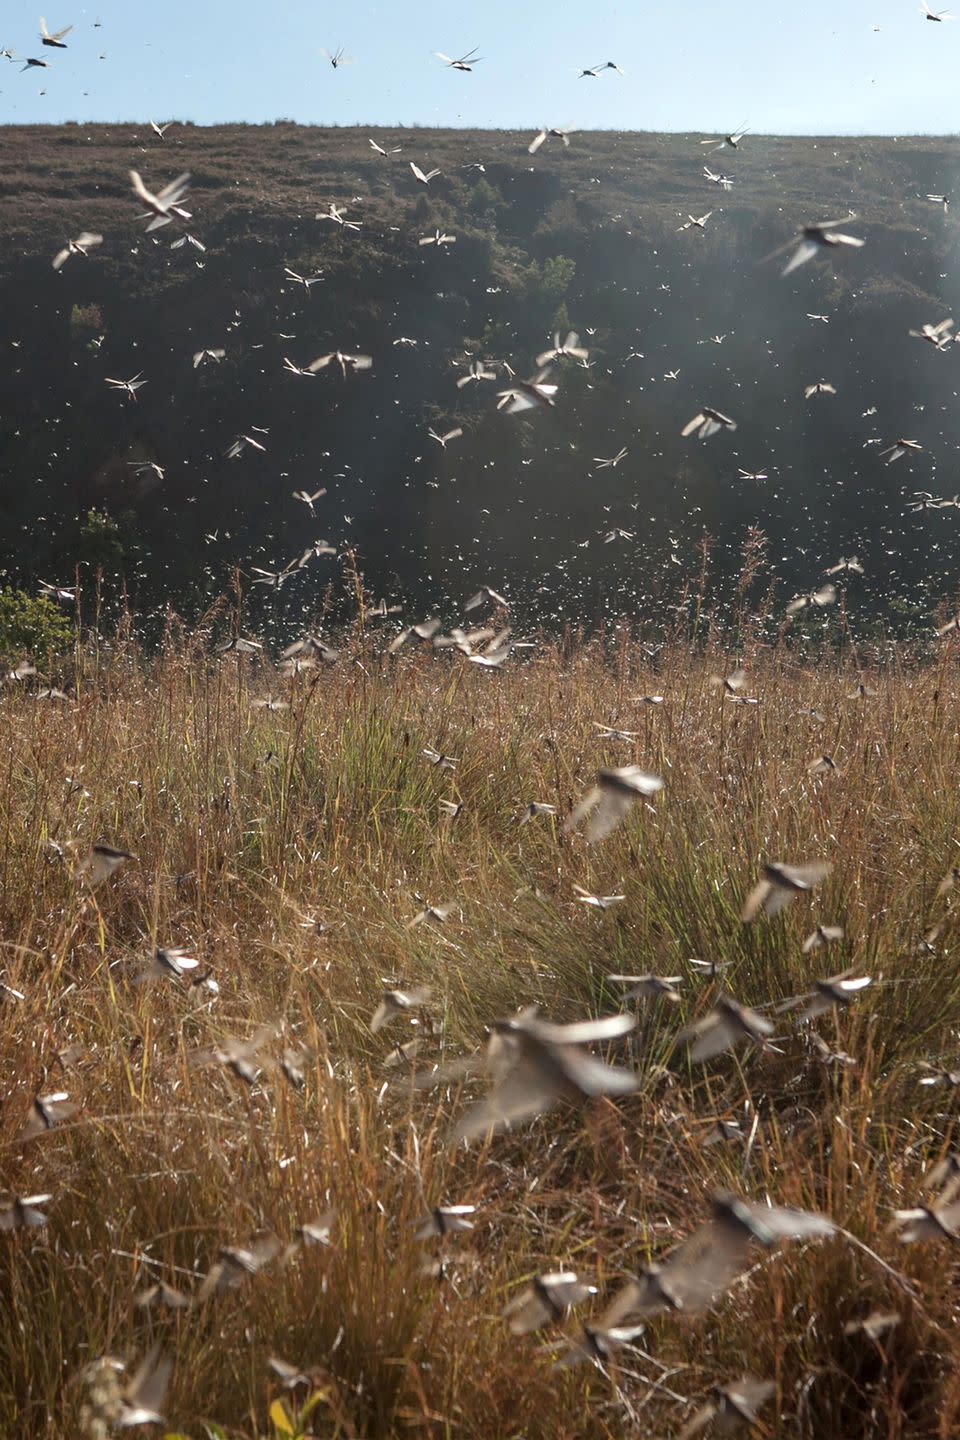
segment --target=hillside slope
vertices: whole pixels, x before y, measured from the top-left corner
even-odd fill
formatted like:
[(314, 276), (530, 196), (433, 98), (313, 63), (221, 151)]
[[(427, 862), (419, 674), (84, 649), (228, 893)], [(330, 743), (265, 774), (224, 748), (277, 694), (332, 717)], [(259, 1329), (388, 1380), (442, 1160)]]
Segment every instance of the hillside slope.
[[(277, 126), (172, 127), (162, 143), (143, 125), (6, 128), (8, 164), (0, 186), (0, 297), (7, 364), (0, 385), (4, 485), (0, 494), (0, 566), (17, 582), (69, 572), (83, 555), (122, 570), (138, 604), (208, 592), (237, 564), (281, 565), (316, 536), (356, 548), (371, 582), (426, 599), (489, 578), (550, 606), (595, 610), (661, 596), (688, 566), (695, 540), (706, 527), (721, 571), (734, 565), (748, 525), (761, 525), (785, 587), (807, 587), (829, 561), (857, 549), (868, 565), (864, 604), (895, 595), (922, 608), (957, 582), (956, 510), (907, 513), (912, 490), (955, 491), (957, 355), (908, 338), (908, 329), (945, 317), (958, 302), (957, 220), (923, 196), (951, 190), (956, 162), (948, 139), (782, 139), (750, 136), (736, 154), (700, 148), (698, 136), (581, 133), (527, 154), (528, 135), (504, 132), (322, 130)], [(570, 321), (590, 350), (590, 370), (562, 362), (556, 410), (516, 419), (495, 411), (505, 360), (525, 376), (556, 325)], [(864, 249), (815, 261), (784, 280), (779, 263), (759, 263), (803, 223), (853, 211)], [(191, 171), (187, 228), (206, 248), (172, 247), (182, 224), (145, 236), (127, 176), (133, 166), (153, 189)], [(285, 370), (334, 349), (370, 354), (372, 370), (343, 378), (336, 366), (309, 378)], [(679, 431), (704, 402), (737, 418), (738, 431), (700, 444)], [(103, 232), (104, 246), (53, 271), (52, 255), (84, 229)], [(886, 468), (876, 453), (900, 435), (923, 442), (924, 452)], [(500, 383), (455, 384), (474, 355), (494, 363)], [(261, 425), (266, 449), (226, 458), (232, 440)], [(140, 372), (148, 382), (131, 403), (103, 382)], [(312, 520), (292, 490), (328, 487)], [(323, 561), (291, 603), (316, 604)], [(703, 177), (703, 159), (735, 176), (726, 192)], [(313, 218), (336, 202), (360, 231)], [(823, 377), (839, 392), (804, 400), (803, 386)], [(224, 360), (193, 368), (194, 351), (223, 346)], [(415, 180), (407, 161), (442, 171), (427, 188)], [(448, 247), (418, 245), (438, 228), (457, 237)], [(443, 452), (428, 433), (465, 429)], [(110, 517), (118, 533), (85, 519), (92, 507)], [(135, 473), (132, 460), (155, 460), (165, 473)], [(284, 269), (322, 278), (306, 292)], [(614, 468), (594, 467), (625, 445), (629, 455)], [(766, 482), (740, 480), (737, 468), (769, 472)], [(615, 525), (635, 539), (602, 544)], [(704, 229), (677, 227), (713, 209)], [(401, 151), (384, 159), (369, 138)]]

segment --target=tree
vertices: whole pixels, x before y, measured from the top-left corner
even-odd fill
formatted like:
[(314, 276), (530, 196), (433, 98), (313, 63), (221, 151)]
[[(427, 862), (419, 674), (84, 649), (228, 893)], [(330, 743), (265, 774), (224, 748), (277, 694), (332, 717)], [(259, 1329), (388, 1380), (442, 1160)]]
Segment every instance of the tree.
[(89, 510), (80, 528), (77, 558), (81, 564), (109, 575), (119, 574), (123, 571), (126, 553), (118, 523), (106, 511), (94, 509)]

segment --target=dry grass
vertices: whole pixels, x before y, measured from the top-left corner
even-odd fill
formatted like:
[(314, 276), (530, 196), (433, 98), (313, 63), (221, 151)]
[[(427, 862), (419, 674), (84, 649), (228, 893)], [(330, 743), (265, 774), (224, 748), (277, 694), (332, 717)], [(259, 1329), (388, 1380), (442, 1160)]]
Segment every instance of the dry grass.
[[(947, 910), (934, 892), (960, 837), (956, 666), (889, 665), (867, 677), (876, 695), (847, 699), (860, 675), (828, 661), (803, 669), (784, 647), (747, 657), (755, 707), (729, 705), (707, 680), (732, 659), (679, 646), (649, 660), (631, 641), (543, 647), (492, 675), (448, 656), (384, 656), (383, 636), (355, 631), (335, 668), (294, 683), (287, 712), (252, 711), (249, 699), (283, 687), (266, 663), (207, 654), (204, 639), (176, 641), (147, 664), (124, 642), (78, 673), (75, 700), (56, 708), (8, 686), (0, 703), (3, 981), (26, 996), (0, 1007), (1, 1155), (8, 1194), (52, 1193), (47, 1229), (0, 1236), (0, 1431), (29, 1440), (79, 1434), (83, 1366), (100, 1354), (142, 1355), (156, 1338), (175, 1360), (167, 1426), (199, 1440), (214, 1421), (230, 1436), (268, 1436), (272, 1354), (315, 1373), (312, 1433), (327, 1436), (674, 1435), (711, 1383), (747, 1372), (778, 1381), (763, 1433), (817, 1436), (952, 1436), (960, 1425), (955, 1262), (948, 1245), (901, 1246), (886, 1233), (891, 1206), (915, 1203), (925, 1166), (947, 1149), (953, 1129), (951, 1091), (918, 1088), (919, 1060), (952, 1061), (960, 990), (948, 924), (933, 955), (915, 950), (926, 923)], [(556, 1020), (615, 1009), (608, 971), (684, 973), (680, 1013), (645, 1010), (627, 1056), (644, 1077), (636, 1097), (562, 1112), (470, 1149), (444, 1143), (468, 1093), (418, 1090), (384, 1059), (411, 1027), (367, 1028), (385, 980), (433, 986), (418, 1065), (475, 1048), (487, 1022), (532, 1002)], [(568, 1263), (601, 1287), (595, 1314), (620, 1277), (695, 1227), (714, 1185), (827, 1211), (880, 1258), (843, 1239), (775, 1251), (704, 1317), (658, 1319), (617, 1370), (554, 1370), (557, 1332), (517, 1342), (498, 1314), (516, 1288), (540, 1269)], [(749, 1004), (784, 998), (850, 963), (876, 980), (862, 1000), (819, 1032), (859, 1059), (855, 1071), (823, 1068), (789, 1016), (781, 1020), (782, 1054), (727, 1057), (694, 1074), (670, 1057), (677, 1026), (708, 1009), (714, 988), (686, 966), (690, 955), (730, 961), (729, 988)], [(263, 1228), (280, 1235), (332, 1208), (331, 1246), (312, 1248), (187, 1312), (137, 1311), (131, 1298), (150, 1279), (194, 1288), (224, 1244), (242, 1244)], [(599, 765), (634, 761), (664, 776), (664, 792), (607, 841), (591, 848), (547, 818), (519, 829), (514, 814), (532, 798), (569, 810)], [(831, 859), (835, 870), (815, 900), (744, 930), (738, 909), (762, 859)], [(271, 1021), (285, 1028), (266, 1056), (298, 1043), (312, 1050), (302, 1093), (270, 1065), (252, 1088), (195, 1054)], [(132, 984), (154, 944), (183, 947), (213, 969), (219, 998), (176, 983)], [(476, 1203), (476, 1232), (430, 1247), (410, 1241), (423, 1201)], [(71, 877), (69, 842), (121, 845), (138, 856), (91, 895)], [(36, 1141), (16, 1139), (34, 1093), (62, 1089), (81, 1107), (74, 1119)], [(754, 1149), (700, 1146), (708, 1117), (741, 1115), (748, 1102), (760, 1117)], [(843, 1336), (844, 1323), (880, 1306), (900, 1311), (901, 1325), (881, 1344)], [(846, 926), (843, 944), (803, 958), (799, 942), (817, 919)], [(573, 883), (628, 896), (606, 915), (573, 903)], [(441, 927), (405, 927), (422, 904), (456, 901), (461, 909)], [(459, 757), (455, 771), (438, 771), (421, 758), (426, 745)], [(635, 742), (600, 741), (593, 720), (639, 732)], [(438, 1249), (456, 1262), (441, 1282), (421, 1269)], [(811, 779), (807, 763), (826, 749), (840, 773)], [(56, 1053), (73, 1043), (85, 1052), (65, 1073)], [(439, 797), (463, 801), (456, 821), (439, 816)], [(660, 708), (637, 703), (648, 690), (666, 696)]]

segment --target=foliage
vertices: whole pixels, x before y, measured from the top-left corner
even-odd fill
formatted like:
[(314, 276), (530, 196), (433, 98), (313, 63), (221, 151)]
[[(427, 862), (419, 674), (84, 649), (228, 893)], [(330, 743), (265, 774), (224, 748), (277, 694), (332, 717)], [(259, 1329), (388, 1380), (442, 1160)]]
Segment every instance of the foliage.
[(313, 1392), (300, 1408), (291, 1408), (285, 1401), (278, 1399), (273, 1401), (269, 1410), (269, 1417), (274, 1433), (274, 1440), (303, 1440), (308, 1434), (307, 1426), (311, 1416), (326, 1399), (324, 1392)]
[(102, 312), (100, 306), (96, 303), (92, 302), (87, 304), (74, 303), (71, 309), (70, 318), (70, 325), (71, 333), (81, 337), (90, 333), (96, 333), (100, 331), (102, 324)]
[[(16, 355), (0, 377), (5, 474), (0, 573), (29, 590), (40, 575), (74, 572), (78, 513), (135, 510), (136, 554), (122, 519), (123, 571), (142, 611), (209, 598), (235, 564), (290, 561), (304, 537), (291, 489), (311, 486), (329, 451), (346, 476), (328, 516), (354, 515), (349, 538), (412, 602), (428, 600), (424, 576), (480, 575), (493, 560), (511, 577), (533, 566), (559, 587), (578, 569), (567, 560), (601, 513), (632, 528), (635, 472), (625, 465), (593, 477), (587, 505), (582, 462), (628, 426), (649, 502), (635, 550), (593, 547), (579, 558), (592, 573), (555, 604), (593, 615), (596, 593), (625, 606), (661, 566), (672, 536), (688, 542), (703, 524), (717, 537), (716, 568), (732, 574), (744, 525), (763, 522), (785, 586), (799, 590), (841, 553), (861, 556), (874, 614), (899, 593), (926, 607), (960, 584), (960, 548), (944, 542), (951, 512), (906, 515), (904, 491), (933, 484), (923, 467), (935, 454), (884, 467), (869, 443), (905, 429), (914, 406), (951, 414), (952, 374), (905, 332), (940, 315), (953, 226), (923, 195), (941, 188), (953, 162), (950, 140), (841, 138), (822, 143), (752, 134), (737, 155), (735, 188), (721, 206), (703, 176), (692, 137), (581, 131), (528, 155), (529, 134), (506, 131), (374, 132), (398, 157), (374, 156), (364, 128), (177, 126), (167, 136), (192, 176), (191, 205), (210, 256), (172, 245), (176, 226), (138, 242), (127, 170), (142, 167), (147, 125), (18, 127), (0, 255), (4, 318)], [(477, 420), (460, 455), (490, 492), (464, 539), (462, 510), (434, 489), (422, 456), (424, 405), (448, 406), (466, 340), (490, 335), (487, 356), (526, 376), (562, 302), (600, 362), (588, 375), (566, 365), (551, 415), (494, 421), (494, 388), (479, 386), (459, 398)], [(783, 282), (777, 263), (758, 264), (811, 215), (844, 214), (853, 202), (868, 242), (857, 254), (820, 257)], [(301, 364), (327, 343), (373, 355), (375, 366), (354, 385), (282, 380), (277, 335)], [(740, 422), (736, 435), (702, 445), (682, 438), (682, 399), (716, 404)], [(50, 283), (50, 235), (102, 232), (105, 243)], [(165, 468), (163, 484), (137, 483), (109, 462), (135, 444)], [(830, 335), (851, 340), (828, 351), (838, 395), (822, 408), (799, 403), (803, 385), (820, 375)], [(344, 175), (359, 234), (313, 220), (320, 197), (344, 199)], [(269, 430), (268, 457), (227, 458), (229, 443), (253, 422)], [(103, 384), (123, 362), (149, 381), (134, 404)], [(191, 370), (192, 347), (226, 342), (225, 363)], [(441, 257), (416, 245), (436, 225), (459, 237)], [(384, 524), (402, 492), (404, 546), (392, 546)], [(308, 297), (282, 277), (286, 266), (323, 277)], [(393, 364), (398, 333), (418, 340), (416, 365)], [(770, 468), (769, 485), (737, 484), (738, 466)], [(407, 157), (442, 173), (426, 188), (413, 182)], [(677, 229), (718, 202), (704, 232)], [(875, 363), (899, 335), (896, 366)], [(830, 329), (806, 320), (805, 312), (828, 312)], [(505, 504), (513, 517), (507, 535), (496, 533)], [(681, 383), (664, 386), (658, 377), (680, 366)], [(479, 157), (485, 174), (461, 168)], [(759, 363), (765, 345), (778, 363)]]
[(497, 211), (502, 206), (502, 202), (497, 191), (481, 176), (473, 187), (469, 191), (466, 202), (467, 209), (475, 216), (487, 224), (495, 224)]
[(0, 590), (0, 660), (9, 664), (26, 657), (34, 659), (34, 663), (44, 664), (69, 650), (73, 641), (73, 629), (56, 604), (45, 596), (31, 596), (22, 591), (6, 588)]
[(106, 510), (90, 509), (80, 527), (77, 548), (77, 561), (88, 570), (99, 570), (109, 575), (118, 574), (123, 570), (127, 556), (127, 552), (120, 525)]
[(575, 276), (577, 267), (575, 261), (563, 255), (554, 255), (546, 258), (539, 267), (534, 267), (532, 278), (532, 299), (536, 302), (552, 303), (562, 300), (566, 295)]

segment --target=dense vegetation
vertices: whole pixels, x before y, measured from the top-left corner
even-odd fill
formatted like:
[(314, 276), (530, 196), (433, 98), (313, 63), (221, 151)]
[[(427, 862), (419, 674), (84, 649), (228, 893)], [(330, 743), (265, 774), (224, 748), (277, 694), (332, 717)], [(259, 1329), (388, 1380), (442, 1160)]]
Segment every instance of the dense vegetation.
[[(738, 153), (719, 152), (736, 183), (725, 193), (702, 177), (698, 137), (582, 133), (527, 155), (527, 136), (501, 132), (374, 132), (402, 152), (385, 159), (370, 148), (366, 130), (315, 130), (281, 123), (270, 127), (171, 127), (161, 144), (143, 124), (6, 130), (0, 284), (7, 363), (0, 381), (0, 429), (6, 481), (0, 499), (0, 565), (14, 582), (70, 577), (78, 560), (123, 580), (143, 610), (174, 597), (181, 606), (219, 589), (233, 564), (283, 564), (303, 545), (305, 512), (290, 492), (328, 486), (311, 533), (356, 549), (372, 582), (426, 599), (489, 577), (511, 583), (540, 614), (587, 614), (670, 596), (704, 528), (716, 539), (713, 565), (728, 573), (750, 522), (768, 531), (772, 566), (787, 588), (806, 587), (836, 554), (859, 551), (869, 571), (857, 602), (872, 613), (927, 622), (932, 601), (957, 583), (956, 511), (905, 513), (912, 489), (954, 490), (956, 356), (907, 338), (908, 329), (946, 315), (958, 296), (956, 220), (923, 195), (950, 189), (953, 162), (949, 141), (749, 138)], [(591, 370), (563, 361), (557, 410), (527, 421), (495, 413), (494, 384), (454, 385), (472, 354), (527, 374), (552, 329), (569, 321), (591, 350)], [(866, 247), (780, 278), (778, 264), (759, 262), (802, 223), (851, 210)], [(126, 173), (135, 166), (155, 188), (189, 169), (189, 228), (208, 248), (170, 248), (180, 226), (144, 237)], [(283, 370), (336, 347), (371, 354), (374, 368), (364, 375), (300, 377)], [(701, 446), (678, 432), (704, 401), (735, 415), (740, 429)], [(85, 228), (104, 233), (103, 247), (52, 272), (52, 253)], [(265, 452), (224, 458), (232, 439), (253, 424), (269, 428)], [(876, 450), (902, 434), (923, 441), (924, 452), (885, 468)], [(132, 404), (103, 383), (140, 371), (149, 381)], [(313, 217), (334, 201), (363, 226), (359, 233)], [(294, 609), (316, 601), (318, 568), (289, 595)], [(444, 453), (427, 437), (428, 426), (466, 430)], [(443, 250), (416, 244), (439, 226), (458, 239)], [(839, 393), (804, 401), (804, 384), (828, 378)], [(597, 472), (592, 457), (613, 455), (624, 444), (630, 453), (619, 467)], [(427, 188), (415, 182), (408, 160), (443, 171)], [(221, 345), (226, 357), (193, 370), (193, 352)], [(283, 268), (324, 277), (308, 294)], [(613, 524), (634, 533), (632, 543), (601, 544)], [(166, 473), (134, 473), (133, 460), (156, 460)], [(741, 481), (736, 468), (769, 471), (767, 482)], [(713, 207), (704, 231), (677, 226)]]

